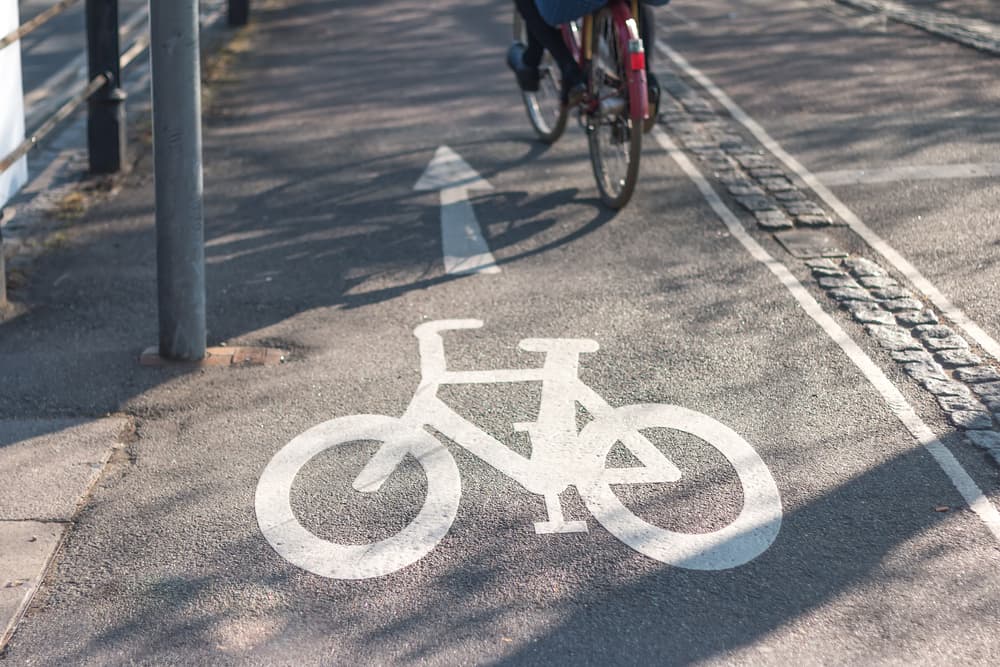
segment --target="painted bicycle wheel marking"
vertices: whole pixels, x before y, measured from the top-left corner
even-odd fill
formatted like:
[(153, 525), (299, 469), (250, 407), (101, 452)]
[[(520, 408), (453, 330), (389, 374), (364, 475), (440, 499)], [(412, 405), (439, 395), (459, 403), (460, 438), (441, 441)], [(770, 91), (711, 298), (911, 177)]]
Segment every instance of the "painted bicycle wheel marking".
[[(660, 562), (691, 569), (718, 570), (735, 567), (756, 558), (772, 544), (780, 529), (782, 514), (780, 495), (771, 473), (756, 451), (735, 431), (707, 415), (675, 405), (643, 404), (613, 408), (578, 378), (579, 354), (598, 351), (598, 343), (588, 339), (523, 339), (518, 346), (523, 350), (546, 354), (542, 368), (480, 371), (447, 371), (441, 332), (482, 327), (480, 320), (444, 320), (422, 324), (415, 329), (421, 358), (421, 383), (402, 418), (360, 414), (328, 420), (297, 436), (275, 455), (264, 470), (257, 486), (255, 508), (260, 529), (275, 551), (294, 565), (321, 576), (342, 579), (362, 579), (385, 575), (412, 564), (434, 549), (455, 520), (461, 495), (460, 473), (449, 451), (422, 428), (427, 424), (545, 500), (547, 518), (534, 524), (536, 534), (587, 532), (587, 522), (565, 520), (558, 494), (574, 485), (589, 510), (604, 528), (634, 550)], [(317, 537), (301, 525), (291, 509), (290, 494), (295, 476), (312, 458), (329, 449), (363, 440), (382, 443), (352, 484), (358, 492), (377, 492), (407, 454), (415, 457), (427, 478), (427, 498), (414, 520), (397, 534), (370, 545), (343, 545)], [(633, 514), (616, 496), (611, 485), (677, 482), (682, 472), (640, 432), (650, 428), (669, 428), (692, 435), (714, 448), (730, 463), (742, 486), (744, 502), (740, 513), (730, 524), (709, 533), (683, 533), (660, 528)], [(521, 382), (542, 382), (541, 406), (536, 422), (515, 424), (515, 429), (529, 433), (533, 454), (525, 458), (460, 416), (436, 396), (440, 385)], [(607, 454), (618, 441), (628, 448), (642, 466), (606, 469)], [(576, 430), (576, 403), (581, 403), (594, 418), (580, 433)]]

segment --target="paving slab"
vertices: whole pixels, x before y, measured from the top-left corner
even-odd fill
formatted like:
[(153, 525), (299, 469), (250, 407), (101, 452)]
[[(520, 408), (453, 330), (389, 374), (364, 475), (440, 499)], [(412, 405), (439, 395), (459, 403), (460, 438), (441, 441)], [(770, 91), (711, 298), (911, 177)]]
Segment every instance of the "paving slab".
[(112, 449), (128, 425), (126, 417), (95, 419), (0, 420), (0, 478), (5, 482), (0, 488), (0, 520), (70, 520), (75, 513), (80, 499), (97, 478)]
[(0, 489), (0, 629), (0, 651), (5, 646), (38, 588), (46, 569), (80, 504), (98, 477), (112, 450), (127, 430), (130, 420), (119, 417), (95, 419), (47, 419), (0, 420), (0, 477), (4, 482)]
[(0, 552), (3, 556), (0, 568), (0, 628), (4, 628), (0, 636), (0, 651), (5, 646), (38, 587), (50, 559), (57, 549), (67, 524), (59, 522), (0, 521)]

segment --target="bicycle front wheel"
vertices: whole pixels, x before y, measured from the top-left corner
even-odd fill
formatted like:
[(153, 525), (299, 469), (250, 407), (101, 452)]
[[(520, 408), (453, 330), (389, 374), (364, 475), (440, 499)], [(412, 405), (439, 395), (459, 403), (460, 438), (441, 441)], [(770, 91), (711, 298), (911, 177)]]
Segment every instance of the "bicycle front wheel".
[[(522, 99), (530, 122), (540, 140), (549, 144), (555, 142), (563, 133), (567, 125), (568, 109), (561, 103), (561, 90), (562, 82), (560, 69), (546, 49), (539, 67), (540, 80), (538, 91), (522, 91)], [(528, 40), (528, 32), (523, 20), (515, 6), (513, 13), (513, 39), (527, 46)]]
[[(255, 498), (255, 509), (259, 526), (265, 538), (276, 552), (294, 565), (320, 576), (339, 579), (363, 579), (385, 575), (414, 563), (432, 550), (445, 535), (456, 517), (461, 494), (461, 484), (458, 469), (450, 453), (430, 435), (397, 419), (379, 415), (355, 415), (330, 420), (305, 431), (279, 450), (265, 468), (258, 483)], [(381, 541), (365, 544), (343, 544), (320, 538), (303, 526), (294, 513), (291, 504), (292, 484), (298, 474), (310, 460), (329, 449), (349, 446), (360, 441), (374, 441), (380, 443), (379, 449), (354, 482), (355, 489), (363, 492), (375, 492), (407, 456), (412, 456), (423, 469), (427, 482), (427, 495), (417, 516), (399, 532)]]
[(655, 560), (683, 568), (701, 570), (720, 570), (739, 566), (759, 556), (773, 543), (780, 529), (782, 514), (780, 495), (770, 471), (754, 448), (733, 430), (705, 414), (674, 405), (654, 404), (637, 404), (615, 409), (611, 415), (591, 422), (581, 431), (580, 438), (586, 451), (607, 453), (624, 434), (642, 429), (667, 428), (690, 434), (716, 449), (730, 463), (743, 490), (743, 506), (738, 516), (730, 523), (717, 530), (705, 533), (687, 533), (669, 530), (652, 524), (635, 515), (615, 494), (611, 484), (621, 484), (623, 480), (608, 481), (607, 475), (598, 471), (595, 478), (579, 487), (580, 494), (589, 510), (603, 527), (631, 548)]
[(588, 119), (587, 130), (590, 158), (602, 201), (611, 208), (618, 209), (624, 206), (633, 194), (638, 178), (642, 138), (642, 126), (631, 118), (627, 67), (628, 47), (612, 12), (605, 8), (595, 14), (593, 22), (593, 53), (590, 71), (590, 91), (596, 98), (596, 104)]

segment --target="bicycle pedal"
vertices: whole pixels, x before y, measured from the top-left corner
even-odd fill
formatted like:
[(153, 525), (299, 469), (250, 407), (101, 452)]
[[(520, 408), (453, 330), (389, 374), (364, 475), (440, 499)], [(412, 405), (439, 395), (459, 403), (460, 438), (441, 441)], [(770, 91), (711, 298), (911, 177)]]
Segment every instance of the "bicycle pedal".
[(584, 533), (589, 532), (586, 521), (544, 521), (534, 523), (535, 530), (536, 534), (545, 534), (568, 533), (580, 532)]

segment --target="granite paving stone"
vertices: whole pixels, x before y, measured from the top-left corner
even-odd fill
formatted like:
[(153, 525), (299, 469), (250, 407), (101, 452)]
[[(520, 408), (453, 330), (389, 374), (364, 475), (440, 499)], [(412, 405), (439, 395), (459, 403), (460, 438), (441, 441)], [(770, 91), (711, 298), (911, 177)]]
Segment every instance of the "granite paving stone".
[(787, 211), (794, 215), (825, 215), (825, 211), (819, 206), (813, 202), (808, 200), (790, 201), (783, 203)]
[(963, 382), (971, 384), (975, 383), (1000, 381), (1000, 372), (993, 368), (988, 366), (973, 366), (959, 368), (955, 370), (955, 374), (956, 378)]
[(736, 197), (737, 202), (749, 211), (754, 212), (768, 210), (773, 210), (777, 208), (775, 202), (766, 196), (758, 196), (751, 195), (747, 196), (740, 196)]
[(821, 287), (828, 288), (838, 288), (843, 287), (860, 288), (860, 285), (852, 278), (848, 276), (841, 277), (831, 276), (826, 276), (818, 278), (818, 282)]
[(947, 412), (964, 411), (983, 411), (983, 404), (973, 398), (969, 397), (951, 396), (944, 395), (936, 397), (942, 409)]
[(996, 381), (992, 382), (987, 382), (972, 384), (972, 390), (977, 394), (983, 396), (1000, 397), (1000, 382)]
[(882, 302), (883, 307), (893, 312), (908, 311), (915, 311), (923, 309), (923, 305), (919, 300), (912, 298), (901, 298), (899, 299), (893, 299)]
[(761, 165), (759, 166), (753, 166), (749, 168), (749, 173), (755, 178), (766, 178), (770, 177), (783, 176), (784, 174), (782, 169), (775, 165)]
[(873, 296), (880, 300), (887, 300), (908, 298), (912, 298), (913, 294), (907, 289), (901, 286), (896, 285), (873, 289), (872, 292)]
[(935, 351), (949, 349), (961, 349), (968, 348), (968, 343), (961, 336), (948, 336), (941, 338), (924, 338), (923, 341), (925, 346), (930, 349)]
[(963, 384), (951, 381), (944, 381), (932, 379), (928, 379), (920, 383), (929, 391), (936, 396), (943, 396), (945, 395), (954, 396), (973, 397), (968, 388)]
[(946, 325), (936, 324), (922, 324), (914, 327), (914, 334), (922, 339), (933, 338), (941, 338), (956, 335), (955, 330)]
[(831, 218), (825, 214), (797, 214), (795, 217), (796, 222), (802, 226), (811, 227), (816, 227), (829, 226), (832, 222)]
[(764, 210), (762, 211), (754, 211), (754, 215), (757, 220), (760, 227), (766, 230), (777, 230), (790, 229), (794, 228), (794, 222), (779, 210)]
[(908, 375), (918, 381), (923, 381), (928, 379), (947, 380), (949, 379), (941, 366), (935, 362), (918, 361), (910, 363), (904, 364), (904, 369)]
[(966, 437), (976, 446), (995, 454), (1000, 454), (1000, 433), (990, 430), (971, 430), (966, 432)]
[[(892, 314), (879, 307), (874, 303), (867, 307), (854, 309), (852, 313), (854, 319), (861, 323), (870, 324), (874, 324), (891, 325), (895, 324), (895, 319)], [(930, 354), (926, 356), (930, 361)]]
[(980, 397), (982, 402), (989, 410), (995, 414), (1000, 412), (1000, 395), (996, 396), (987, 395)]
[(794, 184), (788, 179), (782, 176), (783, 177), (768, 177), (760, 179), (761, 185), (767, 190), (774, 193), (794, 190), (795, 188)]
[(925, 310), (913, 310), (897, 313), (897, 319), (900, 324), (911, 326), (921, 324), (936, 323), (939, 321), (937, 315), (931, 310), (923, 309)]
[(904, 350), (894, 351), (890, 353), (891, 358), (900, 363), (925, 362), (933, 362), (933, 356), (927, 351), (920, 349)]
[(867, 276), (887, 276), (887, 272), (876, 263), (865, 258), (857, 257), (845, 258), (844, 263), (854, 275), (858, 277)]
[(987, 430), (993, 427), (992, 415), (988, 411), (964, 410), (960, 410), (948, 413), (949, 421), (956, 426), (964, 429), (975, 430)]
[(827, 291), (831, 298), (838, 301), (857, 301), (874, 302), (875, 300), (868, 291), (862, 288), (838, 288)]
[(878, 289), (897, 286), (899, 284), (894, 279), (888, 276), (860, 276), (859, 279), (860, 284), (870, 289)]
[(738, 197), (749, 196), (764, 196), (765, 194), (764, 190), (758, 186), (751, 184), (747, 185), (733, 184), (726, 186), (727, 191), (731, 194)]
[(914, 339), (908, 330), (894, 325), (886, 325), (868, 324), (866, 329), (879, 343), (883, 347), (890, 350), (920, 349), (919, 342)]

